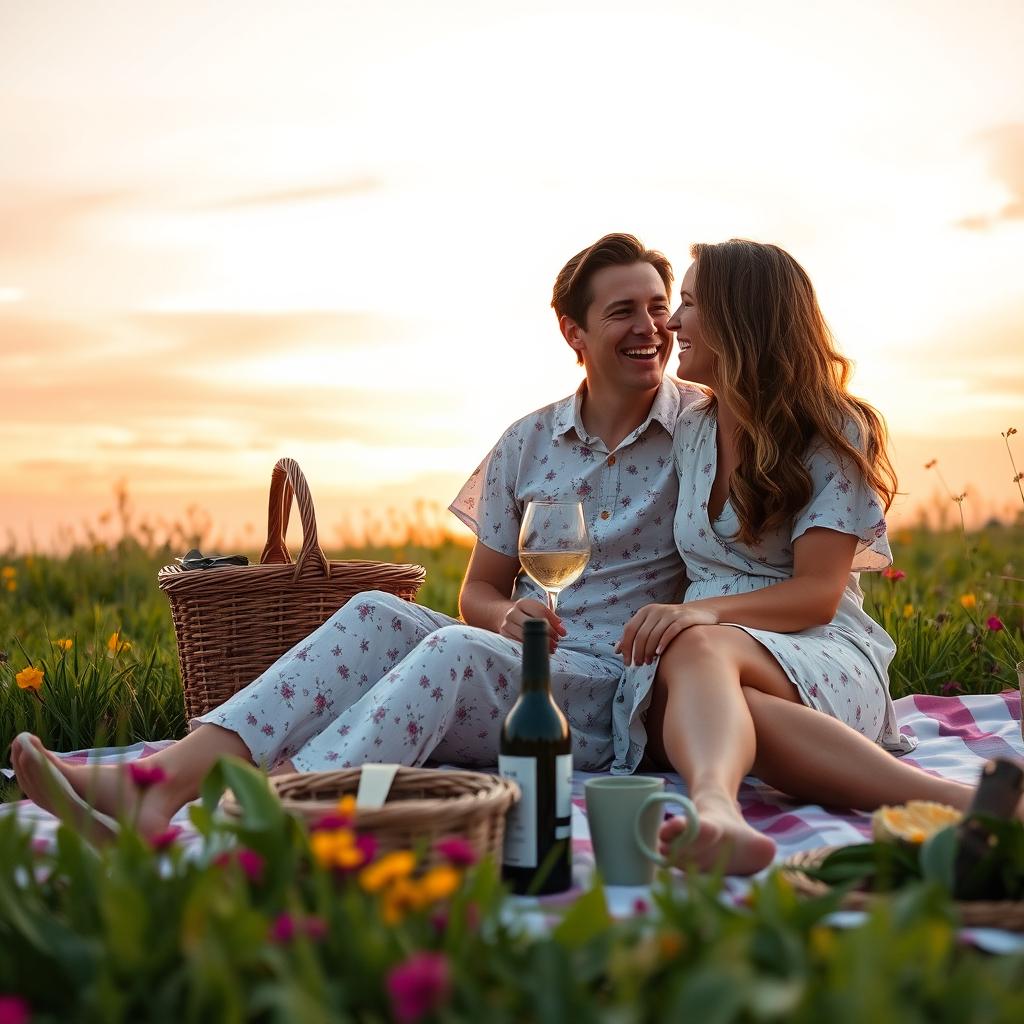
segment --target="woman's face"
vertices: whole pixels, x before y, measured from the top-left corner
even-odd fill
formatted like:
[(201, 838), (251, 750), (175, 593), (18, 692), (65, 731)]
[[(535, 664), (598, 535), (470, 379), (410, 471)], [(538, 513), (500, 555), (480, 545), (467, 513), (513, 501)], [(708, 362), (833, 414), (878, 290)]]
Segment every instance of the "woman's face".
[(714, 378), (714, 357), (704, 338), (699, 310), (696, 300), (694, 286), (696, 264), (692, 263), (688, 269), (681, 283), (681, 303), (667, 323), (667, 329), (675, 333), (679, 349), (679, 362), (676, 376), (682, 379), (706, 385), (714, 390), (716, 386)]

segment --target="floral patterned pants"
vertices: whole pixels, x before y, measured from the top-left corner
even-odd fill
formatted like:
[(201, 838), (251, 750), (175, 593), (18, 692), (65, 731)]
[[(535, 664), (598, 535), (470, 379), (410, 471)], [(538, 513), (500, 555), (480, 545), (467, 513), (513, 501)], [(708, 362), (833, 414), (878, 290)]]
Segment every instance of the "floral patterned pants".
[[(501, 724), (519, 694), (521, 644), (487, 630), (468, 626), (444, 615), (380, 591), (358, 594), (313, 633), (289, 651), (249, 685), (192, 724), (212, 723), (235, 732), (247, 745), (255, 762), (269, 768), (289, 758), (300, 772), (357, 766), (367, 761), (419, 765), (428, 760), (467, 766), (496, 766)], [(610, 654), (604, 656), (560, 647), (551, 658), (551, 688), (573, 731), (575, 767), (585, 770), (600, 770), (612, 759), (611, 707), (622, 664)]]

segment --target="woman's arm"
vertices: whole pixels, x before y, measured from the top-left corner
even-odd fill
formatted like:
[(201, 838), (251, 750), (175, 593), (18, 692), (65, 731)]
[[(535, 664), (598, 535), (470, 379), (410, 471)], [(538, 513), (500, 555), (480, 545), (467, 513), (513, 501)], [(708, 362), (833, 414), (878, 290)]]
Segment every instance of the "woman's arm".
[(567, 634), (558, 616), (549, 610), (543, 601), (526, 598), (513, 602), (511, 595), (520, 567), (519, 559), (495, 551), (478, 541), (473, 549), (459, 596), (459, 611), (467, 624), (484, 628), (522, 642), (524, 620), (528, 618), (543, 618), (548, 619), (553, 650), (558, 637)]
[(651, 604), (637, 612), (626, 626), (622, 639), (616, 648), (627, 665), (649, 662), (662, 653), (674, 637), (692, 625), (727, 622), (783, 633), (790, 633), (831, 622), (835, 615), (850, 574), (857, 543), (856, 536), (825, 528), (810, 528), (794, 542), (794, 573), (792, 578), (753, 592), (698, 600), (674, 605)]

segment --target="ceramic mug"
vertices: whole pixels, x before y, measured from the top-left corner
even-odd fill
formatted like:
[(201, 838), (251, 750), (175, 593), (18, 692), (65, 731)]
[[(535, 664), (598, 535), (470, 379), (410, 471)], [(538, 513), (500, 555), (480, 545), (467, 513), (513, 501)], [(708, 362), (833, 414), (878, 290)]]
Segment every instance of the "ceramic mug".
[[(588, 822), (598, 872), (606, 885), (648, 885), (653, 881), (656, 867), (670, 865), (677, 851), (697, 837), (699, 821), (696, 809), (688, 798), (679, 793), (665, 792), (664, 778), (648, 776), (604, 776), (587, 780), (584, 787)], [(672, 803), (681, 808), (687, 821), (686, 829), (673, 841), (670, 857), (665, 858), (654, 849), (663, 815), (662, 807)]]

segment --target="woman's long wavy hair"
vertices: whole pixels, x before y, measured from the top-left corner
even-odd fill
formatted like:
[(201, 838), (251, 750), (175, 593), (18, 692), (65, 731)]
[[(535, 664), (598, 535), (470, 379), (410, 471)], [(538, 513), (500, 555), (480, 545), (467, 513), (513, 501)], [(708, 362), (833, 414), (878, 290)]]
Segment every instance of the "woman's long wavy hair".
[(785, 251), (774, 245), (734, 239), (719, 244), (695, 244), (690, 248), (695, 265), (694, 291), (704, 338), (714, 358), (717, 398), (734, 410), (739, 422), (735, 437), (740, 462), (730, 478), (730, 500), (739, 520), (738, 541), (754, 546), (765, 532), (787, 525), (812, 498), (812, 480), (802, 460), (810, 445), (820, 440), (846, 464), (852, 464), (888, 508), (897, 490), (896, 474), (887, 453), (887, 429), (876, 409), (847, 392), (852, 363), (837, 350), (806, 271)]

